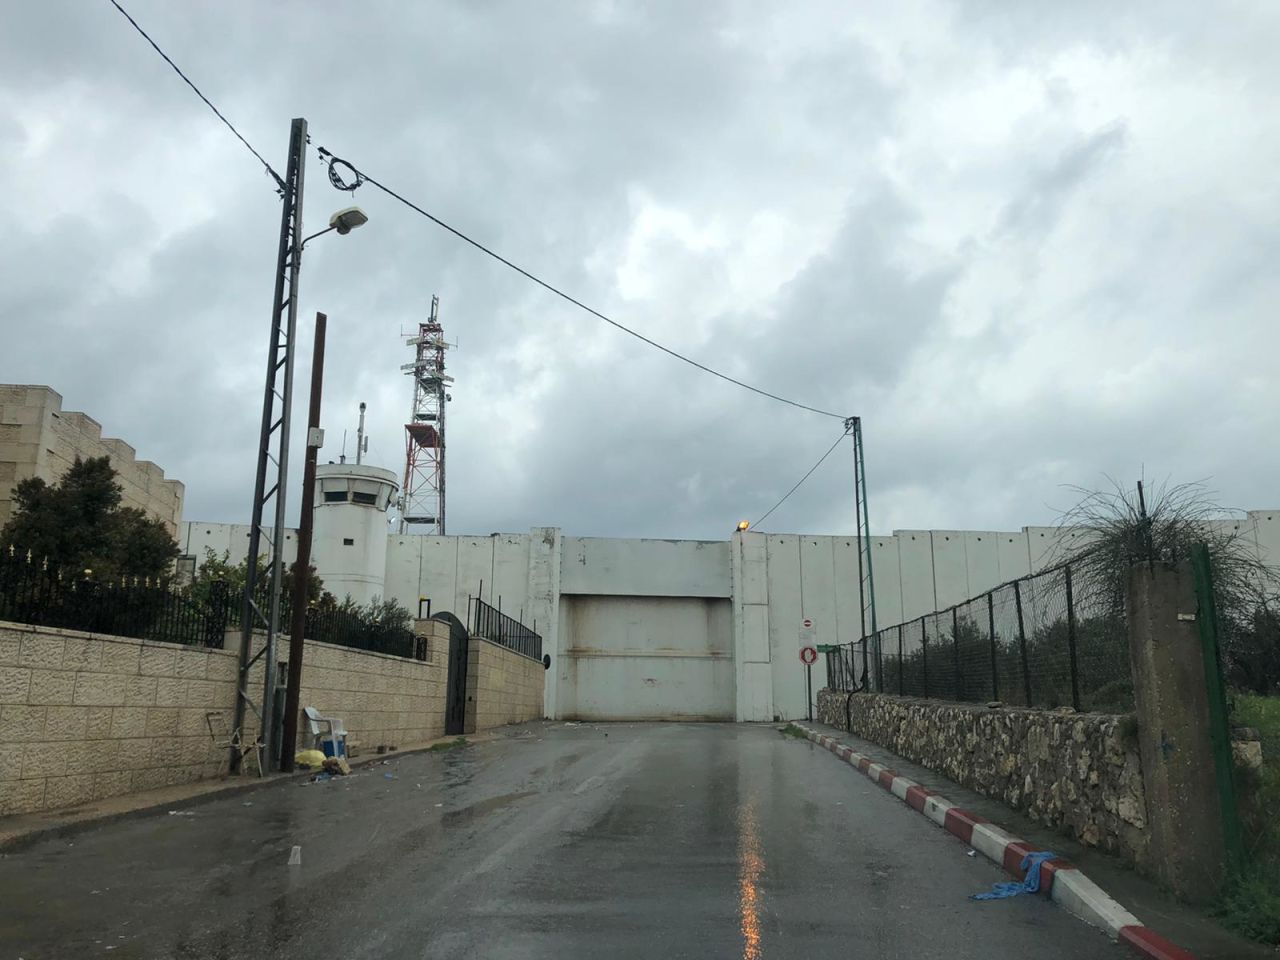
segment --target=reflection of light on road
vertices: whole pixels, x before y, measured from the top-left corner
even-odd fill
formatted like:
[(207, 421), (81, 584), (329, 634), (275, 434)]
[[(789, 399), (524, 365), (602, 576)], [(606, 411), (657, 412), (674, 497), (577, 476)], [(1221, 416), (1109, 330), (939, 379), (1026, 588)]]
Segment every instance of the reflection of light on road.
[(758, 960), (762, 956), (759, 913), (761, 896), (759, 882), (764, 866), (753, 806), (749, 802), (738, 809), (740, 875), (739, 882), (739, 898), (740, 926), (743, 939), (743, 960)]

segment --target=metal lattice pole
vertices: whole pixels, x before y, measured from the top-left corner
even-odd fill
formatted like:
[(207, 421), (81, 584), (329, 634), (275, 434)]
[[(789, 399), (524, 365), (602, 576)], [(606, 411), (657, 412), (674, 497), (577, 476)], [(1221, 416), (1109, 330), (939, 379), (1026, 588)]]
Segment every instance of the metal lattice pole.
[[(263, 405), (241, 616), (241, 641), (234, 729), (243, 730), (246, 706), (260, 718), (259, 740), (264, 764), (272, 762), (273, 707), (276, 667), (275, 650), (284, 562), (282, 557), (297, 316), (307, 121), (297, 117), (292, 121), (287, 170), (282, 189), (282, 215)], [(263, 700), (260, 709), (253, 704), (248, 688), (249, 671), (259, 658), (264, 658)], [(258, 562), (264, 538), (269, 548), (268, 591), (265, 610), (258, 604), (259, 579)], [(254, 628), (265, 630), (265, 643), (257, 655), (251, 655)], [(272, 507), (273, 521), (270, 535), (265, 535), (262, 524), (269, 503)], [(241, 761), (240, 751), (232, 747), (231, 769), (237, 772)]]
[[(868, 684), (869, 664), (869, 646), (873, 639), (877, 646), (877, 671), (881, 672), (880, 641), (877, 630), (874, 588), (874, 580), (866, 487), (865, 460), (860, 417), (850, 417), (845, 420), (846, 430), (852, 435), (854, 452), (855, 535), (857, 543), (861, 637), (863, 641), (862, 660), (862, 676), (864, 687)], [(877, 688), (883, 690), (882, 677), (877, 677)]]

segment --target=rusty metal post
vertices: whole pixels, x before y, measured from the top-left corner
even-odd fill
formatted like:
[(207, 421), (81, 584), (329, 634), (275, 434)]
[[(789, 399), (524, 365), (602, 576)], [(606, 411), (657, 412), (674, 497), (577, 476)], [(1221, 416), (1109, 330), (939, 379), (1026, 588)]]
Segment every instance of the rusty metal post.
[(322, 443), (320, 416), (327, 316), (318, 312), (316, 316), (311, 377), (311, 386), (296, 561), (295, 562), (283, 736), (281, 746), (281, 769), (287, 773), (293, 770), (297, 744), (300, 693), (308, 595), (310, 562), (313, 533), (314, 505), (318, 451)]

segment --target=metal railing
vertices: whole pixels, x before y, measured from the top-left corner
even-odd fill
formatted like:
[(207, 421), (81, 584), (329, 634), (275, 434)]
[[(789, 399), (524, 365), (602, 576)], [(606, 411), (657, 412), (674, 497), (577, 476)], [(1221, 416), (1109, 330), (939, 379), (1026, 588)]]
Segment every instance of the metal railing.
[(542, 659), (542, 639), (536, 631), (478, 598), (471, 598), (469, 602), (470, 633), (474, 636), (482, 637), (512, 650), (517, 653), (538, 660)]
[(1125, 623), (1107, 606), (1077, 597), (1070, 563), (1000, 585), (967, 601), (881, 630), (869, 637), (870, 678), (862, 678), (860, 641), (828, 651), (828, 685), (843, 690), (868, 689), (907, 696), (973, 702), (998, 701), (1012, 705), (1117, 712), (1132, 709), (1133, 697)]
[(0, 620), (182, 644), (222, 648), (228, 620), (228, 603), (224, 592), (215, 584), (208, 601), (192, 597), (190, 590), (178, 588), (167, 580), (135, 577), (96, 578), (89, 571), (71, 572), (55, 569), (47, 563), (10, 547), (0, 550)]

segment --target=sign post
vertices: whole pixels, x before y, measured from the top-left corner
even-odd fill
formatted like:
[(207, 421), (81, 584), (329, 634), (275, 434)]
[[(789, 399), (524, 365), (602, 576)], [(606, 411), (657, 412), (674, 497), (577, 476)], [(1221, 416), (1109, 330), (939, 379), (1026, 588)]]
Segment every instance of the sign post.
[(812, 646), (803, 646), (800, 651), (801, 662), (805, 665), (806, 677), (806, 697), (807, 719), (812, 722), (812, 665), (816, 662), (818, 655), (817, 649)]

